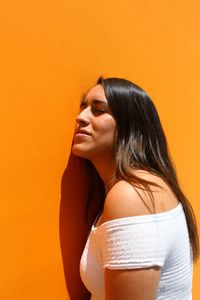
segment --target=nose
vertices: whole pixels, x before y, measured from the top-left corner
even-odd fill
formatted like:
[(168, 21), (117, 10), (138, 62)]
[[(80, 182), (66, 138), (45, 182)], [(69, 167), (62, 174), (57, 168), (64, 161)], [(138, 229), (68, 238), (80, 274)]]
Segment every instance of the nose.
[(89, 107), (88, 107), (84, 109), (79, 113), (79, 114), (76, 119), (76, 122), (80, 124), (84, 124), (87, 125), (90, 121), (90, 116)]

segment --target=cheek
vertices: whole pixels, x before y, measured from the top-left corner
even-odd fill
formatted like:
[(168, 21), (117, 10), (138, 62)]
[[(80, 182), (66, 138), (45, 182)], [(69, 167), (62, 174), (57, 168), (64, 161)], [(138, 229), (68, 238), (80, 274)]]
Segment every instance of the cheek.
[(107, 135), (114, 136), (116, 128), (116, 123), (113, 117), (109, 116), (103, 119), (99, 119), (98, 122), (94, 122), (93, 125), (94, 132), (99, 136)]

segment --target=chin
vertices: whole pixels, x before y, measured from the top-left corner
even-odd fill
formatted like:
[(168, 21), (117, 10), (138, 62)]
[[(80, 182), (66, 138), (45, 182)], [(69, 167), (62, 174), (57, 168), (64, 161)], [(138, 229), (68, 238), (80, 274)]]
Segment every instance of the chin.
[(82, 149), (81, 149), (76, 145), (75, 144), (72, 148), (72, 154), (79, 157), (86, 159), (89, 159), (88, 151), (86, 151)]

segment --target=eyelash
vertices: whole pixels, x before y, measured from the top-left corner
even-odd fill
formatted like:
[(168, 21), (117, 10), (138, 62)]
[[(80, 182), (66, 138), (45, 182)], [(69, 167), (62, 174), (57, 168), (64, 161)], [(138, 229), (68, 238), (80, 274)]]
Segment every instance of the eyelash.
[(91, 108), (92, 113), (93, 112), (104, 113), (105, 111), (106, 110), (95, 108)]
[[(105, 113), (105, 110), (100, 108), (99, 109), (97, 108), (91, 107), (91, 111), (93, 112), (100, 113)], [(87, 105), (85, 104), (81, 104), (80, 107), (80, 111), (83, 111), (86, 107), (87, 109)]]

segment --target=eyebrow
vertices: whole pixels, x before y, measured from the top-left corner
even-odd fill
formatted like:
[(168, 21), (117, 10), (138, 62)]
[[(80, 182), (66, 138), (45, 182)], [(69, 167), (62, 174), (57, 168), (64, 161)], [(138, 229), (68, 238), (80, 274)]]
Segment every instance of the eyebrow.
[[(100, 103), (108, 105), (108, 104), (105, 100), (95, 99), (91, 101), (96, 104), (100, 104)], [(86, 104), (87, 102), (86, 98), (84, 96), (81, 100), (81, 104)]]
[(92, 101), (95, 103), (102, 103), (107, 104), (107, 101), (103, 100), (95, 99)]

